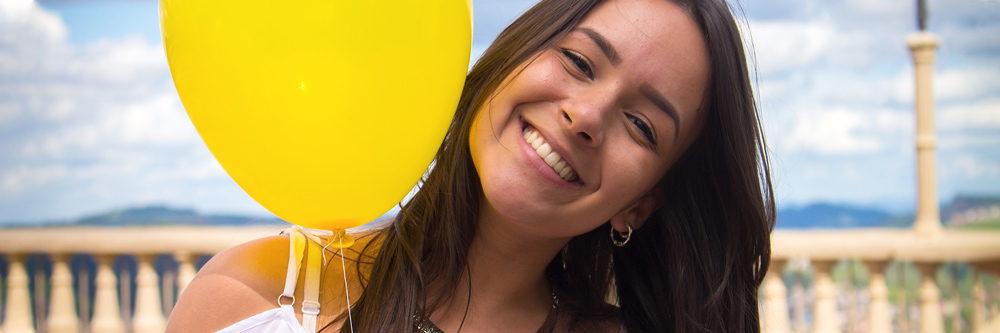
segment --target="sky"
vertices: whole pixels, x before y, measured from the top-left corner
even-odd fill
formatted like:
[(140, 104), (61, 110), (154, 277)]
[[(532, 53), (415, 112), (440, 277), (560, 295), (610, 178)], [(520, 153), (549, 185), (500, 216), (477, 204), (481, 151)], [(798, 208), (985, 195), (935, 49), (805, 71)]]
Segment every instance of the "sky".
[[(267, 216), (267, 212), (232, 181), (203, 144), (185, 112), (171, 80), (159, 32), (156, 0), (0, 0), (0, 223), (63, 220), (129, 207), (159, 205), (195, 209), (202, 212)], [(904, 40), (916, 30), (914, 0), (759, 0), (734, 4), (754, 68), (754, 80), (770, 154), (776, 196), (781, 209), (818, 202), (851, 204), (901, 213), (913, 211), (916, 194), (912, 61)], [(958, 194), (1000, 195), (1000, 0), (929, 0), (929, 31), (941, 39), (935, 70), (936, 131), (938, 138), (937, 183), (941, 202), (948, 202)], [(473, 58), (477, 57), (503, 28), (534, 2), (519, 0), (474, 0)]]

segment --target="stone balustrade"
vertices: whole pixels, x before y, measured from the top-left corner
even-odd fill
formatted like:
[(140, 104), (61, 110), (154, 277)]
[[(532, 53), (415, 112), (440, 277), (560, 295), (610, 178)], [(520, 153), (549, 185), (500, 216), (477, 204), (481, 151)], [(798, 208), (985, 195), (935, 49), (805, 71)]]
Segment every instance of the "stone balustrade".
[[(285, 226), (263, 227), (203, 227), (166, 226), (160, 227), (65, 227), (0, 229), (0, 251), (7, 266), (3, 281), (7, 285), (2, 306), (4, 317), (0, 333), (59, 332), (128, 332), (141, 333), (163, 332), (167, 316), (175, 294), (179, 294), (195, 276), (197, 257), (213, 255), (233, 245), (269, 235), (277, 235)], [(93, 275), (93, 297), (88, 291), (89, 287), (74, 287), (74, 278), (69, 262), (75, 256), (85, 256), (93, 259), (96, 272), (87, 272)], [(39, 265), (31, 285), (26, 264), (31, 256), (51, 262), (49, 274), (45, 274), (45, 265)], [(157, 258), (168, 257), (176, 267), (173, 274), (158, 273), (154, 266)], [(126, 259), (135, 259), (135, 276), (132, 280), (129, 274), (116, 274), (115, 263), (121, 264)], [(77, 270), (77, 282), (91, 275)], [(131, 293), (134, 287), (134, 299), (122, 293)], [(128, 269), (118, 268), (119, 273)], [(92, 305), (92, 312), (87, 310)]]
[[(941, 267), (958, 263), (975, 267), (977, 272), (972, 294), (972, 313), (967, 326), (953, 325), (951, 331), (974, 332), (1000, 332), (999, 294), (996, 276), (1000, 274), (1000, 232), (944, 230), (939, 236), (920, 238), (911, 230), (853, 229), (824, 231), (801, 231), (779, 230), (773, 234), (773, 259), (761, 292), (763, 332), (945, 332), (945, 323), (941, 291), (935, 277)], [(166, 226), (162, 227), (65, 227), (0, 229), (0, 249), (6, 269), (0, 272), (4, 285), (1, 333), (44, 332), (162, 332), (173, 301), (194, 277), (199, 260), (233, 245), (264, 236), (277, 234), (283, 227), (201, 227)], [(914, 309), (890, 301), (886, 272), (889, 266), (911, 268), (919, 277), (918, 307)], [(834, 273), (840, 267), (852, 264), (867, 270), (867, 287), (856, 290), (843, 290)], [(787, 283), (787, 276), (803, 282), (803, 273), (812, 278), (808, 289), (801, 283)], [(84, 257), (91, 265), (70, 265)], [(912, 324), (899, 318), (920, 319)]]
[[(772, 333), (797, 332), (906, 332), (937, 333), (946, 331), (942, 309), (946, 303), (950, 304), (951, 322), (949, 332), (1000, 332), (1000, 314), (997, 307), (1000, 285), (984, 286), (984, 277), (989, 276), (994, 282), (1000, 273), (1000, 232), (944, 230), (935, 236), (921, 237), (914, 230), (894, 229), (848, 229), (844, 230), (776, 231), (772, 237), (772, 261), (761, 291), (763, 331)], [(970, 265), (975, 271), (972, 295), (972, 317), (969, 321), (960, 318), (962, 302), (942, 300), (937, 276), (942, 265), (957, 264)], [(918, 300), (920, 305), (915, 311), (903, 303), (901, 307), (890, 303), (886, 271), (891, 262), (897, 265), (897, 271), (912, 267), (919, 276)], [(833, 268), (837, 265), (850, 265), (859, 261), (867, 271), (867, 289), (860, 292), (867, 301), (861, 303), (855, 296), (859, 291), (847, 293), (837, 287), (832, 278)], [(812, 320), (810, 329), (803, 318), (804, 302), (790, 307), (788, 288), (783, 277), (789, 274), (801, 274), (807, 272), (812, 274)], [(847, 309), (857, 309), (860, 305), (868, 310), (862, 314)], [(907, 319), (918, 318), (918, 323), (910, 325)], [(797, 282), (793, 289), (804, 289)], [(987, 289), (993, 292), (987, 296)]]

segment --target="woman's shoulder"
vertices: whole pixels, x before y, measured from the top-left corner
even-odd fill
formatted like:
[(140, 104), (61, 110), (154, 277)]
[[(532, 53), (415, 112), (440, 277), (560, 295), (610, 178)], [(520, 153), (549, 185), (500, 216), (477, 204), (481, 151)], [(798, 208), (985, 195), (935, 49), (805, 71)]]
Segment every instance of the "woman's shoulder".
[[(278, 307), (278, 298), (283, 292), (289, 264), (289, 235), (276, 235), (255, 240), (232, 247), (217, 254), (202, 267), (180, 297), (170, 316), (167, 329), (173, 332), (216, 331), (260, 313)], [(357, 291), (354, 286), (358, 277), (355, 273), (358, 262), (371, 262), (366, 257), (377, 251), (377, 244), (373, 244), (378, 230), (370, 228), (351, 232), (358, 241), (347, 251), (343, 251), (349, 264), (346, 272), (352, 281), (352, 290)], [(336, 260), (324, 260), (327, 264), (323, 270), (325, 275), (321, 283), (322, 289), (343, 291), (343, 284), (337, 285), (331, 282), (343, 281), (344, 267)], [(295, 299), (302, 299), (305, 274), (300, 270), (296, 284)], [(339, 309), (326, 307), (320, 317), (335, 317)], [(328, 297), (338, 293), (325, 293), (320, 297)], [(323, 258), (334, 259), (328, 252)], [(339, 256), (341, 252), (337, 251), (333, 256)], [(322, 303), (327, 304), (326, 300), (321, 298)]]
[(277, 296), (282, 294), (285, 276), (287, 272), (289, 240), (287, 236), (272, 236), (255, 240), (232, 247), (219, 253), (206, 263), (183, 292), (171, 313), (167, 328), (168, 331), (190, 332), (217, 331), (242, 320), (277, 306)]

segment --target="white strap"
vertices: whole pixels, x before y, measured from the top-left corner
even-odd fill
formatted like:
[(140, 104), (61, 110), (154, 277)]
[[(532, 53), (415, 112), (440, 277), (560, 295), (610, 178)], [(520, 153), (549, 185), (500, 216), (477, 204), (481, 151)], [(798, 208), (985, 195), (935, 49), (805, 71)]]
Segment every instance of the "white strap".
[[(289, 234), (289, 256), (288, 269), (286, 275), (286, 279), (283, 292), (279, 297), (278, 302), (279, 306), (292, 305), (295, 303), (294, 294), (297, 282), (298, 274), (300, 269), (303, 252), (305, 248), (305, 238), (299, 229), (294, 227), (283, 231)], [(284, 299), (287, 303), (283, 303)]]
[(317, 321), (317, 317), (320, 311), (319, 294), (319, 288), (321, 280), (323, 250), (316, 241), (309, 241), (308, 246), (307, 261), (304, 290), (304, 299), (302, 303), (302, 314), (303, 312), (302, 325), (307, 332), (316, 332)]

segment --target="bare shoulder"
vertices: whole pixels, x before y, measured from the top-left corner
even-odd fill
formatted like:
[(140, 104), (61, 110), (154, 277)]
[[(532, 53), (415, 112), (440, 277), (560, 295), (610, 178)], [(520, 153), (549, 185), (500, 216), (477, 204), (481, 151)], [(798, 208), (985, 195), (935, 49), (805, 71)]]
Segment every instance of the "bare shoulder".
[[(277, 307), (278, 296), (283, 293), (289, 260), (289, 236), (272, 236), (248, 242), (228, 249), (216, 255), (203, 267), (185, 290), (171, 313), (167, 327), (167, 332), (215, 332), (254, 315)], [(337, 260), (327, 260), (322, 284), (321, 303), (325, 305), (320, 314), (320, 323), (334, 321), (345, 308), (347, 303), (339, 300), (346, 295), (344, 282), (345, 276), (350, 282), (350, 293), (361, 293), (360, 278), (367, 275), (368, 268), (378, 247), (375, 230), (365, 230), (354, 234), (358, 241), (346, 251), (331, 251), (333, 256), (323, 258), (334, 259), (343, 254), (348, 264), (344, 266)], [(295, 299), (302, 299), (304, 276), (300, 271), (296, 284)], [(297, 316), (301, 316), (300, 308), (296, 307)]]
[(180, 297), (170, 316), (167, 327), (167, 332), (214, 332), (259, 313), (276, 307), (277, 295), (281, 295), (287, 270), (289, 241), (287, 236), (272, 236), (248, 242), (225, 250), (214, 256), (199, 272)]

